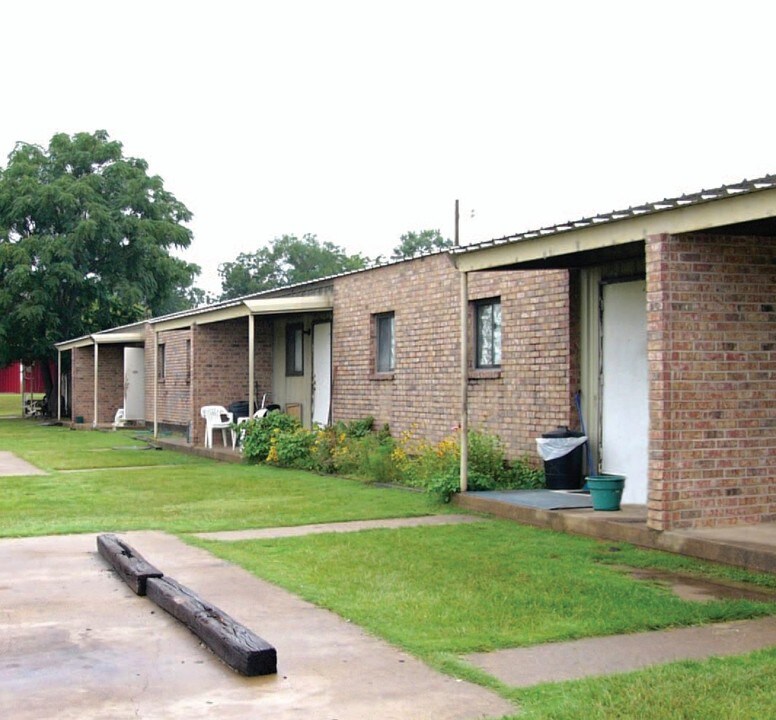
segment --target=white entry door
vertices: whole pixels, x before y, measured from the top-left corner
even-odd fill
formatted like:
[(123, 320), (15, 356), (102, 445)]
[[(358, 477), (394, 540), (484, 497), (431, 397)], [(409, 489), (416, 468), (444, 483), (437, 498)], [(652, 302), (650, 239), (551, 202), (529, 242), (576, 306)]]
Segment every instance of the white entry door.
[(125, 419), (130, 420), (145, 420), (145, 391), (144, 368), (144, 348), (125, 347), (124, 352), (124, 401)]
[(312, 349), (313, 361), (312, 386), (312, 424), (329, 425), (331, 413), (331, 323), (327, 322), (313, 324), (313, 345)]
[(646, 303), (646, 281), (638, 281), (604, 284), (602, 296), (602, 324), (601, 413), (601, 468), (603, 472), (625, 475), (625, 479), (622, 503), (646, 504), (648, 487), (648, 444), (649, 426)]

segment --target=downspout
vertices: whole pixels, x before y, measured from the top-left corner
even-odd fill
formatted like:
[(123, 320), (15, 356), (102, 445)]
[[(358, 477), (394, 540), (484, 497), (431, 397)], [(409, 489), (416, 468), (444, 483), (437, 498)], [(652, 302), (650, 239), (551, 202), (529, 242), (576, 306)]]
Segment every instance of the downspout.
[[(468, 488), (468, 272), (461, 271), (460, 276), (460, 412), (460, 492), (465, 493)], [(459, 201), (455, 200), (454, 232), (454, 243), (456, 247), (460, 247), (459, 218)]]
[(460, 357), (460, 492), (466, 492), (468, 488), (468, 273), (463, 271), (460, 274), (460, 342), (461, 346)]
[(249, 375), (248, 390), (248, 416), (252, 417), (255, 410), (255, 332), (254, 315), (249, 312), (248, 317), (248, 371)]
[(93, 380), (94, 384), (93, 415), (93, 421), (92, 425), (93, 429), (97, 429), (98, 421), (98, 371), (99, 345), (95, 339), (94, 342), (94, 367)]

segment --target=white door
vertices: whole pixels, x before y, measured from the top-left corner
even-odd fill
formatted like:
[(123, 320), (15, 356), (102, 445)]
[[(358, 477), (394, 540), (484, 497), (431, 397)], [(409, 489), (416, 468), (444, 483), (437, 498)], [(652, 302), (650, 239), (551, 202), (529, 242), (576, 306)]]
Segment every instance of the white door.
[(603, 472), (625, 475), (625, 479), (622, 503), (646, 504), (648, 485), (648, 433), (649, 427), (646, 304), (646, 281), (640, 280), (603, 285), (602, 298), (601, 439), (601, 468)]
[(144, 369), (144, 348), (125, 347), (124, 352), (124, 401), (125, 419), (130, 420), (145, 420), (145, 392)]
[(313, 345), (312, 349), (313, 361), (312, 388), (312, 424), (328, 425), (330, 423), (331, 403), (331, 322), (313, 324)]

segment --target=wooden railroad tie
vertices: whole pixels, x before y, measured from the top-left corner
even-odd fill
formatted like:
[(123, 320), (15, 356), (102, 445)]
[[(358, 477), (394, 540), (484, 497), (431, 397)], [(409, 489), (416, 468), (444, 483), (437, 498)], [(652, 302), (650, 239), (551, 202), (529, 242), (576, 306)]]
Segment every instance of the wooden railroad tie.
[(131, 547), (114, 535), (98, 535), (97, 541), (98, 551), (137, 594), (148, 598), (182, 623), (206, 644), (214, 653), (231, 667), (246, 676), (268, 675), (277, 673), (277, 653), (274, 647), (220, 609), (203, 601), (196, 593), (167, 576), (150, 564)]
[(97, 545), (100, 555), (108, 561), (136, 594), (142, 596), (146, 595), (146, 583), (149, 578), (161, 578), (164, 574), (148, 562), (128, 545), (115, 535), (111, 534), (102, 534), (97, 537)]
[(218, 656), (237, 671), (248, 676), (275, 674), (277, 670), (277, 656), (275, 648), (260, 637), (215, 606), (205, 603), (190, 589), (165, 576), (161, 578), (148, 579), (147, 596), (160, 607), (184, 624), (196, 635)]

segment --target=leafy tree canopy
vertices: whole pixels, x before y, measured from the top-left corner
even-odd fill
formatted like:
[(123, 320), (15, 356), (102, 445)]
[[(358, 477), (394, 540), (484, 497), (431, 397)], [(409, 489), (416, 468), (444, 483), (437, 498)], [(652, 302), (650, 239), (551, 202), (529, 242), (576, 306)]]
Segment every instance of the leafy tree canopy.
[(228, 299), (299, 283), (366, 267), (368, 259), (359, 254), (350, 255), (342, 248), (330, 242), (320, 242), (314, 234), (306, 234), (300, 239), (294, 235), (285, 235), (272, 241), (269, 246), (263, 247), (253, 253), (242, 253), (232, 262), (223, 263), (219, 267), (219, 273), (222, 279), (222, 299)]
[(188, 306), (187, 293), (199, 268), (169, 255), (171, 248), (185, 248), (191, 243), (191, 231), (182, 224), (192, 217), (188, 209), (164, 188), (161, 177), (149, 175), (146, 161), (124, 156), (121, 144), (102, 132), (54, 135), (47, 149), (20, 142), (10, 154), (6, 169), (0, 168), (0, 365), (19, 358), (27, 362), (51, 357), (53, 343)]
[(434, 228), (434, 230), (410, 231), (404, 234), (400, 238), (400, 244), (393, 249), (391, 257), (394, 260), (413, 257), (417, 255), (443, 249), (453, 247), (453, 240), (443, 238), (439, 230)]

